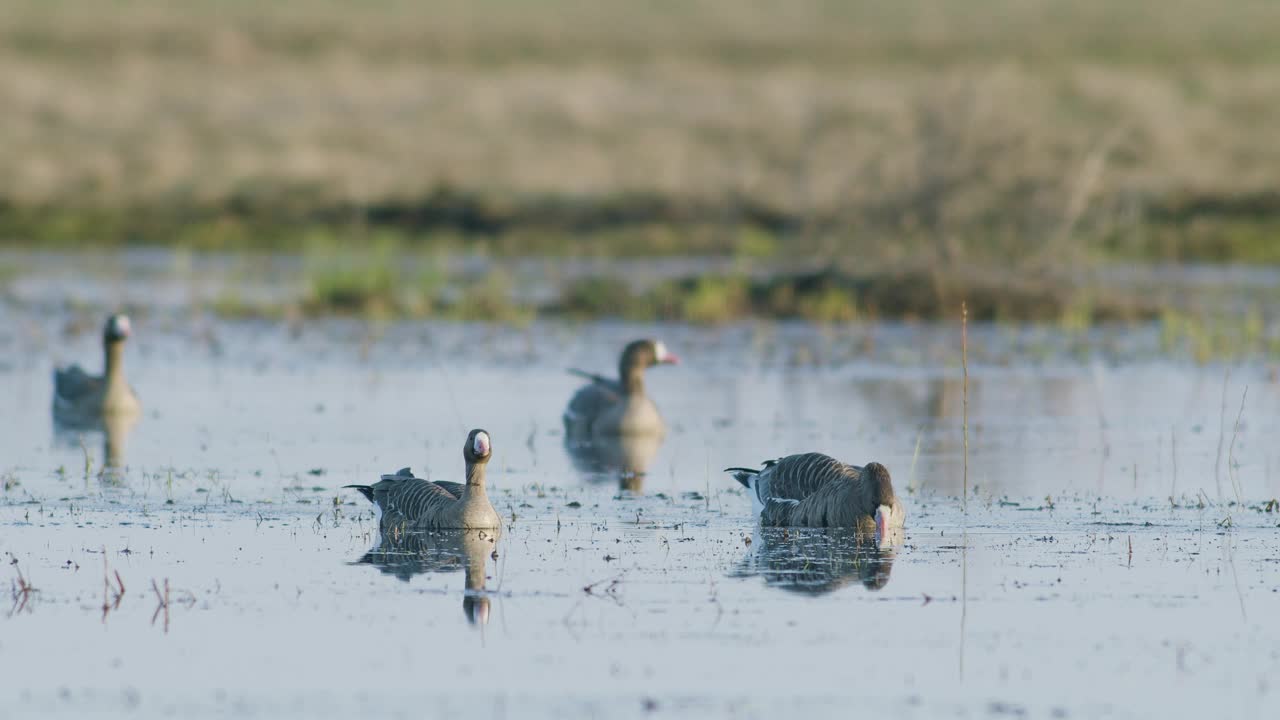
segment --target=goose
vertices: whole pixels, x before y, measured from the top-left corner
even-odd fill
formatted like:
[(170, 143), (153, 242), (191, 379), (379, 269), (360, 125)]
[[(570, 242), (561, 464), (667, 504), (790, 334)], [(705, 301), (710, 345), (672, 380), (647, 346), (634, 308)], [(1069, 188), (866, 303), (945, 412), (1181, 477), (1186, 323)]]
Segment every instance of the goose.
[(127, 314), (114, 314), (107, 319), (103, 334), (105, 364), (103, 376), (91, 376), (78, 365), (55, 369), (53, 407), (55, 418), (71, 422), (92, 422), (104, 417), (137, 415), (142, 407), (125, 377), (123, 365), (124, 344), (131, 334), (131, 325)]
[(803, 453), (765, 462), (761, 469), (739, 468), (726, 469), (751, 492), (755, 509), (763, 526), (834, 527), (852, 527), (885, 537), (892, 531), (903, 528), (906, 512), (894, 492), (889, 472), (882, 464), (872, 462), (863, 467), (846, 464), (822, 453)]
[(376, 505), (381, 513), (380, 527), (383, 533), (410, 530), (463, 529), (499, 529), (502, 521), (487, 496), (485, 485), (485, 468), (493, 453), (489, 433), (481, 429), (474, 429), (469, 434), (463, 450), (466, 470), (466, 483), (427, 480), (414, 477), (410, 469), (406, 467), (393, 474), (382, 475), (379, 482), (369, 485), (348, 485), (343, 487), (355, 489)]
[(619, 377), (614, 379), (576, 369), (569, 369), (571, 373), (585, 378), (591, 382), (579, 389), (571, 399), (563, 417), (567, 436), (579, 439), (595, 436), (654, 435), (665, 435), (665, 426), (657, 407), (644, 391), (644, 372), (646, 368), (661, 364), (679, 364), (679, 358), (660, 341), (644, 339), (631, 342), (624, 348), (619, 361)]

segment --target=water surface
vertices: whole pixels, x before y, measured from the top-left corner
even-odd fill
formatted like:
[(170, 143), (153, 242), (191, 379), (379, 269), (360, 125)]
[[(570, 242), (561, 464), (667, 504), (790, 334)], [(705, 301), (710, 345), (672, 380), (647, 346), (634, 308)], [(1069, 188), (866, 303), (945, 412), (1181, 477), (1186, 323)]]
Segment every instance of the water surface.
[[(1279, 675), (1280, 517), (1264, 503), (1280, 495), (1279, 390), (1266, 359), (1209, 367), (1160, 355), (1156, 329), (1106, 329), (1074, 336), (1035, 328), (977, 327), (969, 385), (969, 500), (964, 504), (963, 385), (954, 328), (907, 325), (690, 327), (540, 323), (517, 329), (441, 323), (224, 321), (179, 306), (139, 312), (127, 362), (146, 412), (131, 428), (57, 429), (50, 418), (51, 367), (62, 361), (99, 362), (97, 317), (88, 310), (13, 301), (0, 307), (0, 454), (0, 551), (7, 597), (0, 618), (0, 716), (348, 717), (355, 714), (500, 717), (609, 716), (764, 717), (780, 713), (838, 717), (865, 712), (907, 717), (1266, 717)], [(841, 534), (760, 531), (741, 492), (721, 468), (812, 449), (889, 466), (909, 511), (905, 537), (883, 547)], [(494, 502), (510, 522), (498, 538), (427, 537), (397, 548), (383, 545), (367, 502), (342, 486), (408, 465), (427, 477), (460, 480), (464, 434), (477, 425), (492, 432)], [(564, 449), (558, 413), (577, 384), (564, 367), (608, 371), (626, 339), (659, 335), (685, 362), (649, 372), (649, 388), (672, 425), (665, 442), (574, 457)]]

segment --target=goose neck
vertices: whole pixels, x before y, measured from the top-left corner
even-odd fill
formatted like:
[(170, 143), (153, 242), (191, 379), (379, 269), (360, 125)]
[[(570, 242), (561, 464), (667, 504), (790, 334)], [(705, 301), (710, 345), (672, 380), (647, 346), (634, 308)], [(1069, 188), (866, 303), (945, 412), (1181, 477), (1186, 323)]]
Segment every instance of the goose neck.
[(465, 492), (469, 495), (485, 495), (485, 487), (486, 463), (480, 463), (468, 462), (466, 468), (466, 477)]
[(123, 387), (127, 384), (124, 372), (124, 341), (110, 341), (105, 344), (104, 353), (104, 375), (106, 386), (108, 392)]
[(644, 394), (644, 376), (643, 369), (638, 367), (632, 367), (630, 368), (623, 368), (620, 378), (621, 385), (624, 391), (628, 395), (638, 396)]

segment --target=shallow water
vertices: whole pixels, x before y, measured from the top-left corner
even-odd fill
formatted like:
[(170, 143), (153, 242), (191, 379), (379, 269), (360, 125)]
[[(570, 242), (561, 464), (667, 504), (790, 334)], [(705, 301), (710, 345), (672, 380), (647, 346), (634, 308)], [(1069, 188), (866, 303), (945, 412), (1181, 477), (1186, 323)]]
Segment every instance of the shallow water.
[[(500, 329), (480, 325), (224, 322), (188, 311), (154, 308), (136, 319), (128, 370), (147, 410), (135, 426), (107, 432), (57, 429), (49, 417), (50, 368), (63, 360), (98, 364), (96, 319), (37, 304), (0, 306), (0, 474), (0, 551), (14, 600), (0, 599), (0, 715), (347, 717), (357, 713), (478, 717), (609, 716), (761, 717), (781, 712), (844, 717), (861, 710), (910, 717), (1032, 716), (1037, 717), (1266, 717), (1280, 668), (1280, 529), (1264, 501), (1280, 496), (1279, 389), (1266, 362), (1204, 367), (1158, 357), (1152, 330), (1099, 330), (1080, 338), (1034, 329), (973, 328), (968, 513), (962, 513), (964, 395), (953, 328), (863, 325), (823, 331), (793, 325), (750, 325), (713, 330), (608, 324)], [(747, 499), (720, 469), (812, 448), (889, 466), (909, 511), (905, 537), (883, 548), (847, 536), (758, 530)], [(500, 538), (426, 538), (399, 552), (383, 552), (367, 502), (342, 487), (406, 465), (431, 478), (460, 479), (462, 439), (473, 425), (492, 432), (494, 504), (511, 520)], [(649, 372), (649, 388), (673, 427), (658, 447), (607, 448), (603, 457), (571, 457), (563, 446), (558, 415), (576, 383), (565, 366), (607, 371), (623, 341), (659, 334), (685, 361)], [(126, 590), (118, 603), (104, 581), (118, 572)], [(167, 615), (154, 590), (171, 586)], [(18, 591), (19, 572), (36, 590)]]

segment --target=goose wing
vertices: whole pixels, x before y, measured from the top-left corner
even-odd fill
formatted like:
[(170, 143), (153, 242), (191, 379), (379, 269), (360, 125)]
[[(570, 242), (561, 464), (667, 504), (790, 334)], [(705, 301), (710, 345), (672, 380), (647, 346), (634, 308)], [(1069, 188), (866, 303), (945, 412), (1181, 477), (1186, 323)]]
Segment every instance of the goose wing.
[(454, 498), (461, 499), (465, 485), (462, 483), (447, 481), (441, 481), (437, 480), (432, 483), (450, 493)]
[(572, 397), (564, 414), (564, 420), (568, 430), (590, 429), (592, 423), (607, 410), (621, 401), (623, 394), (621, 388), (616, 381), (607, 380), (598, 376), (592, 376), (593, 381), (579, 389)]
[(66, 368), (56, 369), (54, 374), (55, 396), (55, 403), (66, 406), (72, 405), (83, 402), (88, 398), (101, 395), (104, 387), (104, 379), (99, 376), (94, 376), (87, 373), (77, 364)]
[(822, 485), (806, 497), (797, 501), (788, 501), (787, 512), (787, 525), (820, 528), (854, 528), (863, 533), (875, 533), (875, 521), (871, 515), (859, 511), (855, 498), (859, 480), (855, 477), (841, 475)]
[(393, 475), (384, 475), (380, 481), (371, 486), (373, 500), (383, 512), (383, 525), (398, 523), (426, 524), (457, 502), (457, 497), (445, 488), (427, 480), (397, 473)]

